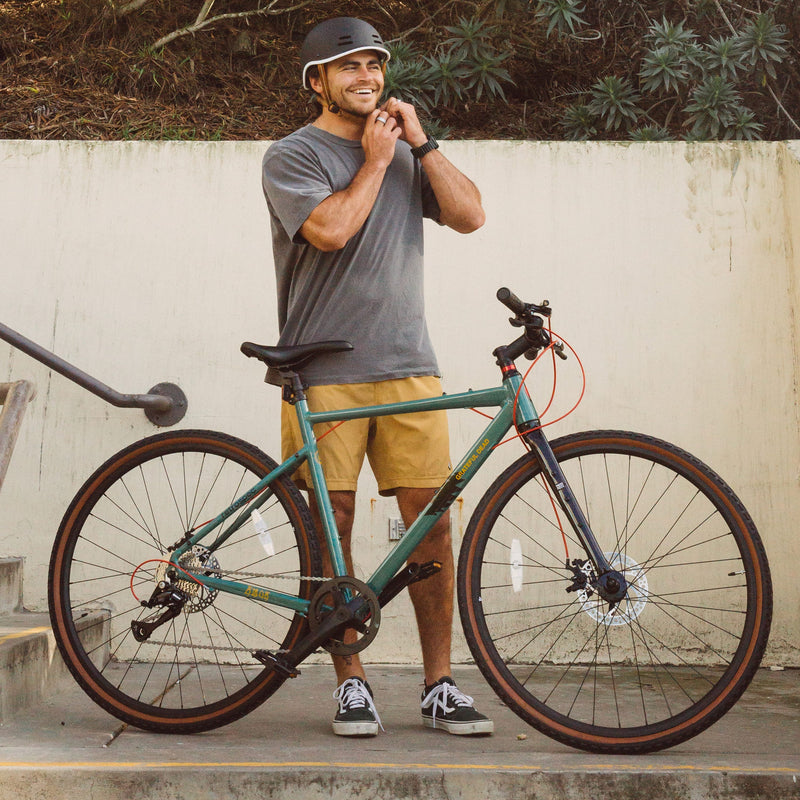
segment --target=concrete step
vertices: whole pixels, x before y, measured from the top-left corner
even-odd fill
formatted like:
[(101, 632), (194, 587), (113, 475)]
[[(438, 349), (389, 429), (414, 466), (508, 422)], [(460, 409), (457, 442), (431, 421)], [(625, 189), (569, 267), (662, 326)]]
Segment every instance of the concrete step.
[[(19, 558), (0, 558), (0, 724), (6, 723), (18, 713), (42, 703), (66, 679), (72, 679), (57, 649), (48, 614), (26, 612), (23, 607), (23, 560)], [(84, 642), (97, 646), (104, 641), (106, 626), (102, 624), (105, 612), (88, 613), (80, 622)], [(98, 659), (107, 658), (107, 650), (99, 648)]]
[(0, 616), (22, 611), (22, 579), (23, 561), (19, 558), (0, 558)]

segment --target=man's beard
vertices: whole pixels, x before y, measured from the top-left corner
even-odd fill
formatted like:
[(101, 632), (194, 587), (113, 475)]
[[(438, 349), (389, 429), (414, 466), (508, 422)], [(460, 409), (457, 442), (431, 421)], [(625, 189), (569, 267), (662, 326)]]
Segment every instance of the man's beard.
[(349, 105), (346, 95), (342, 94), (341, 102), (333, 101), (341, 111), (354, 118), (364, 120), (368, 118), (378, 106), (379, 101), (377, 99), (372, 109), (365, 110), (360, 107)]

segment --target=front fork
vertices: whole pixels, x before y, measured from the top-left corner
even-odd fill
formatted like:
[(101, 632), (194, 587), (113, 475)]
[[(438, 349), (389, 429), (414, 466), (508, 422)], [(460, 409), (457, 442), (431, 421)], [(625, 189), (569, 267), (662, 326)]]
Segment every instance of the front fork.
[[(626, 595), (627, 581), (622, 573), (612, 568), (596, 539), (582, 509), (576, 499), (548, 441), (541, 429), (541, 424), (534, 406), (524, 386), (520, 386), (521, 379), (515, 369), (506, 371), (506, 376), (515, 387), (516, 395), (517, 419), (526, 421), (517, 423), (517, 428), (533, 451), (542, 467), (542, 473), (590, 560), (595, 566), (597, 578), (593, 583), (593, 587), (604, 600), (615, 606)], [(567, 562), (567, 569), (572, 569)]]

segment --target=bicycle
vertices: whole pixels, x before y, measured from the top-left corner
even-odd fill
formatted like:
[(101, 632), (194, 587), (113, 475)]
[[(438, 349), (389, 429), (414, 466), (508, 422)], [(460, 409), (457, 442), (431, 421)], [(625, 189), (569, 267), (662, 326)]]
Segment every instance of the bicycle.
[[(244, 343), (241, 351), (282, 372), (284, 397), (295, 406), (305, 446), (281, 464), (239, 438), (208, 431), (165, 432), (134, 443), (106, 461), (84, 484), (67, 510), (54, 543), (49, 574), (49, 603), (54, 633), (66, 665), (88, 695), (117, 718), (149, 731), (184, 733), (212, 729), (240, 718), (268, 699), (311, 653), (324, 649), (340, 655), (362, 651), (378, 634), (381, 608), (410, 583), (432, 576), (440, 565), (406, 563), (419, 543), (513, 427), (529, 449), (498, 476), (476, 506), (462, 542), (457, 571), (458, 606), (465, 636), (478, 667), (504, 703), (531, 726), (567, 745), (599, 753), (642, 753), (672, 746), (701, 732), (729, 710), (745, 690), (759, 665), (769, 634), (772, 600), (767, 557), (752, 519), (728, 485), (702, 462), (672, 444), (641, 434), (618, 431), (576, 433), (548, 442), (515, 360), (552, 350), (565, 358), (564, 345), (549, 328), (550, 305), (525, 303), (503, 288), (496, 295), (513, 313), (511, 324), (524, 330), (514, 341), (493, 351), (503, 379), (497, 387), (390, 405), (309, 413), (301, 377), (303, 365), (320, 353), (353, 349), (346, 341), (277, 348)], [(366, 582), (346, 573), (312, 426), (367, 416), (460, 408), (499, 409), (424, 510)], [(289, 476), (303, 460), (308, 462), (335, 576), (323, 577), (319, 542), (306, 502)], [(355, 642), (345, 641), (347, 629), (356, 629)]]

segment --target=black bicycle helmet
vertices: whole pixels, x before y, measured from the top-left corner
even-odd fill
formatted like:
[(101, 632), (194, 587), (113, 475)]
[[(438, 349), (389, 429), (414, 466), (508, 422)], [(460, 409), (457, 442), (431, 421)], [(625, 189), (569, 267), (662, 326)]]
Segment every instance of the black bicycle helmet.
[(390, 53), (376, 29), (367, 22), (352, 17), (341, 17), (327, 20), (314, 27), (307, 35), (301, 47), (300, 58), (302, 69), (302, 83), (304, 88), (311, 89), (307, 77), (308, 69), (313, 66), (328, 63), (348, 54), (364, 50), (374, 50), (380, 53), (385, 64), (390, 58)]

